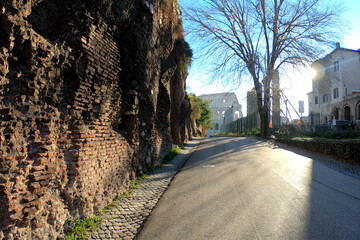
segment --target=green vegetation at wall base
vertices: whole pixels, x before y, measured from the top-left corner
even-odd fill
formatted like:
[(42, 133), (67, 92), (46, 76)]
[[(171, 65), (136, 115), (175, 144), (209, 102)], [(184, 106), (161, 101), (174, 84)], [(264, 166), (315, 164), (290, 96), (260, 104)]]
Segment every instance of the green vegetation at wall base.
[(170, 163), (173, 158), (177, 156), (180, 152), (180, 148), (178, 147), (174, 147), (170, 152), (165, 155), (163, 160), (162, 163), (162, 164), (166, 164)]

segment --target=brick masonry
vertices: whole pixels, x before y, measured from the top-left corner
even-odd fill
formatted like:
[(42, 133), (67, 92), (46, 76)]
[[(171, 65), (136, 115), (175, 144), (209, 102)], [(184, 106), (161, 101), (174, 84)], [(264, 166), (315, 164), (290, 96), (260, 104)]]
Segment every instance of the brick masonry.
[[(61, 232), (66, 219), (79, 215), (92, 214), (98, 208), (106, 205), (118, 194), (128, 187), (129, 181), (148, 168), (157, 164), (172, 145), (170, 110), (183, 107), (185, 102), (185, 74), (176, 74), (179, 70), (178, 64), (181, 59), (181, 50), (175, 49), (175, 42), (184, 36), (177, 28), (181, 16), (177, 2), (150, 1), (124, 1), (120, 2), (108, 0), (94, 1), (78, 0), (75, 5), (71, 0), (37, 1), (0, 1), (0, 24), (2, 28), (0, 39), (0, 229), (0, 239), (43, 239), (57, 237)], [(183, 98), (172, 98), (170, 89), (173, 81), (181, 82), (179, 90)], [(181, 128), (186, 129), (185, 121), (181, 121)], [(186, 120), (187, 116), (182, 111), (182, 118)], [(187, 140), (183, 132), (182, 140)]]
[(163, 193), (165, 192), (171, 181), (187, 160), (196, 149), (200, 143), (200, 139), (193, 139), (193, 141), (188, 142), (188, 143), (184, 150), (180, 150), (180, 155), (176, 156), (172, 161), (161, 168), (156, 169), (155, 172), (146, 179), (140, 184), (138, 189), (135, 189), (133, 193), (130, 197), (117, 200), (112, 208), (108, 211), (104, 217), (105, 220), (99, 230), (94, 231), (91, 235), (90, 239), (134, 239), (139, 233), (147, 218), (160, 199)]

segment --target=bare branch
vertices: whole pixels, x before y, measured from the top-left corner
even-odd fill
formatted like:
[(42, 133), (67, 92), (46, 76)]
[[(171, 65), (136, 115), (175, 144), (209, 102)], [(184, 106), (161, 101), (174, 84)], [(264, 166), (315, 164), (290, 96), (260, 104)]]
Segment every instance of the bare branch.
[(329, 3), (329, 0), (203, 0), (199, 6), (187, 6), (184, 10), (184, 18), (190, 22), (187, 31), (197, 42), (202, 48), (203, 59), (209, 59), (213, 64), (209, 64), (216, 78), (227, 83), (234, 83), (234, 79), (240, 84), (245, 75), (251, 76), (257, 93), (259, 113), (266, 117), (269, 110), (270, 87), (274, 72), (284, 68), (290, 65), (295, 67), (305, 65), (317, 58), (321, 52), (328, 49), (329, 44), (337, 40), (339, 32), (336, 28), (342, 24), (340, 7)]

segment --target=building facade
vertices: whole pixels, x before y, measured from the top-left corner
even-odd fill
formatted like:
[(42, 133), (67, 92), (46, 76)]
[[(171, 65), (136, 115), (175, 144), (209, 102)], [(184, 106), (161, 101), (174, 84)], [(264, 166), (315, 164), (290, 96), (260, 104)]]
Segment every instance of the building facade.
[(310, 120), (312, 125), (316, 125), (329, 123), (333, 118), (343, 120), (347, 120), (355, 122), (360, 120), (360, 50), (354, 50), (343, 48), (341, 48), (339, 43), (336, 44), (336, 49), (323, 58), (316, 61), (311, 65), (312, 69), (316, 71), (316, 75), (312, 78), (312, 85), (313, 91), (308, 94)]
[(251, 89), (253, 90), (247, 92), (247, 116), (255, 114), (258, 114), (258, 109), (256, 93), (255, 88)]
[[(243, 117), (241, 105), (239, 103), (235, 93), (231, 92), (229, 93), (222, 93), (210, 94), (200, 95), (199, 98), (206, 100), (210, 102), (209, 106), (213, 113), (213, 129), (206, 130), (206, 135), (208, 136), (213, 135), (218, 132), (225, 131), (225, 112), (230, 108), (232, 110), (227, 112), (227, 118), (226, 122), (235, 120), (239, 118)], [(230, 111), (233, 119), (229, 116)]]

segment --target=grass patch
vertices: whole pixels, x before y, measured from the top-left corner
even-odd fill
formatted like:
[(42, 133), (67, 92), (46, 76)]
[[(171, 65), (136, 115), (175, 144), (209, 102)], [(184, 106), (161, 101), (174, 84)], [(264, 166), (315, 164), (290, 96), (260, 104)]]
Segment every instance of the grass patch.
[(145, 174), (142, 174), (140, 178), (142, 181), (148, 178), (149, 176), (149, 174), (147, 173), (143, 173)]
[(165, 155), (163, 160), (162, 163), (162, 164), (166, 164), (170, 163), (173, 158), (177, 156), (180, 152), (180, 148), (178, 147), (174, 147), (170, 152)]
[(187, 145), (187, 143), (183, 143), (179, 146), (181, 150), (182, 149), (186, 149), (185, 148)]
[(138, 183), (140, 182), (133, 180), (131, 180), (130, 183), (130, 189), (138, 189), (139, 188)]
[(105, 208), (102, 208), (98, 209), (98, 210), (96, 214), (98, 216), (102, 216), (107, 212), (110, 210)]
[(72, 228), (71, 232), (66, 235), (64, 239), (68, 240), (85, 239), (89, 237), (89, 231), (93, 231), (99, 229), (103, 220), (102, 216), (89, 216), (83, 218), (77, 217), (73, 220), (75, 221), (68, 220), (67, 222)]

